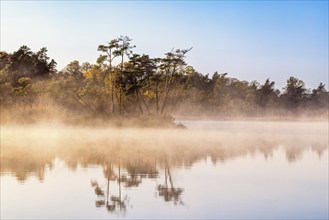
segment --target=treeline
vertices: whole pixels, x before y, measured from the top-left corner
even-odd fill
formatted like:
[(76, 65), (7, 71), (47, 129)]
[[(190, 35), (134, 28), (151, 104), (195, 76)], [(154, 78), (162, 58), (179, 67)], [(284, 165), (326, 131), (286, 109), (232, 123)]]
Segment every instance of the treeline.
[(281, 91), (275, 88), (275, 82), (268, 79), (263, 83), (242, 81), (230, 77), (225, 73), (215, 73), (211, 76), (199, 73), (185, 62), (186, 55), (191, 49), (181, 49), (173, 50), (165, 54), (163, 58), (152, 58), (144, 54), (140, 55), (133, 52), (133, 46), (129, 37), (122, 36), (103, 45), (99, 45), (98, 50), (101, 54), (95, 64), (84, 63), (74, 60), (59, 72), (56, 68), (56, 62), (47, 56), (47, 49), (43, 48), (36, 52), (31, 51), (27, 46), (23, 46), (11, 54), (4, 51), (0, 52), (0, 79), (1, 93), (0, 97), (2, 109), (23, 109), (31, 113), (36, 112), (51, 113), (53, 108), (72, 114), (82, 113), (88, 115), (105, 117), (120, 116), (146, 116), (163, 117), (171, 114), (185, 116), (238, 116), (259, 116), (266, 115), (275, 116), (305, 114), (312, 116), (327, 116), (329, 95), (322, 82), (317, 88), (307, 89), (303, 81), (294, 77), (289, 78), (286, 85)]

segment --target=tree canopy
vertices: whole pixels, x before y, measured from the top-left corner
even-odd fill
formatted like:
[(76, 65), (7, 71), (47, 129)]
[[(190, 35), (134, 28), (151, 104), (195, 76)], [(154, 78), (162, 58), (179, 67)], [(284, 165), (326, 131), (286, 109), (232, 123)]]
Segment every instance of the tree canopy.
[(47, 50), (45, 46), (35, 53), (27, 46), (22, 46), (12, 53), (0, 51), (0, 69), (1, 103), (3, 107), (9, 109), (21, 106), (38, 109), (34, 106), (52, 106), (66, 111), (104, 117), (123, 116), (138, 116), (167, 117), (171, 114), (180, 115), (237, 116), (235, 115), (256, 116), (271, 114), (278, 116), (284, 114), (291, 115), (306, 112), (312, 116), (328, 114), (328, 93), (323, 82), (317, 88), (311, 89), (305, 88), (305, 84), (302, 80), (292, 76), (288, 79), (285, 87), (280, 90), (275, 88), (275, 82), (268, 79), (263, 83), (242, 81), (228, 76), (228, 74), (215, 72), (211, 77), (207, 74), (202, 74), (186, 63), (185, 59), (191, 49), (174, 49), (164, 54), (163, 58), (153, 58), (146, 54), (138, 54), (133, 51), (135, 47), (131, 44), (132, 40), (125, 35), (111, 40), (106, 44), (99, 45), (96, 49), (101, 53), (95, 64), (83, 63), (73, 59), (63, 70), (57, 71), (55, 61), (47, 56)]

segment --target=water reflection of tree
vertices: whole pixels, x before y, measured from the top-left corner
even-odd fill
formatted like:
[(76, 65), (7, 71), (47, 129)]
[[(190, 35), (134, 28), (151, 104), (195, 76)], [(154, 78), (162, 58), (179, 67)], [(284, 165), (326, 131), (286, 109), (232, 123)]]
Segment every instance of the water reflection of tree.
[[(282, 135), (278, 136), (264, 135), (260, 135), (220, 136), (220, 137), (204, 134), (205, 138), (196, 137), (182, 134), (182, 136), (179, 135), (169, 136), (173, 133), (163, 134), (154, 133), (154, 139), (149, 139), (145, 136), (140, 137), (132, 136), (121, 136), (114, 132), (111, 137), (110, 141), (107, 139), (89, 139), (88, 137), (82, 138), (63, 138), (59, 144), (50, 148), (44, 145), (44, 143), (34, 139), (29, 142), (17, 141), (14, 143), (5, 142), (1, 144), (1, 163), (0, 174), (9, 173), (17, 177), (18, 181), (25, 181), (28, 176), (36, 176), (42, 181), (44, 177), (45, 169), (53, 167), (53, 161), (56, 157), (64, 161), (67, 167), (75, 168), (79, 166), (87, 167), (91, 165), (102, 165), (106, 171), (109, 165), (117, 167), (118, 165), (116, 158), (121, 158), (120, 169), (127, 171), (128, 175), (124, 174), (120, 176), (120, 185), (122, 184), (126, 187), (138, 187), (143, 178), (156, 178), (158, 174), (154, 165), (154, 159), (160, 155), (168, 154), (172, 167), (181, 166), (191, 166), (195, 163), (201, 160), (209, 157), (214, 163), (221, 162), (245, 155), (261, 154), (266, 158), (272, 157), (274, 151), (281, 146), (285, 153), (287, 161), (292, 162), (299, 160), (304, 151), (310, 150), (318, 154), (320, 159), (324, 151), (328, 149), (327, 139), (327, 135), (322, 135), (305, 137), (302, 135)], [(155, 143), (160, 144), (157, 148)], [(110, 158), (105, 155), (111, 155)], [(163, 162), (159, 161), (161, 166)]]
[(312, 146), (312, 150), (316, 152), (317, 153), (319, 158), (321, 158), (322, 157), (325, 150), (328, 149), (328, 145), (329, 143), (323, 144), (318, 144), (314, 143), (316, 144), (313, 143)]
[[(176, 206), (177, 204), (182, 205), (184, 204), (181, 198), (181, 195), (183, 191), (183, 189), (178, 187), (174, 187), (174, 186), (170, 169), (167, 159), (165, 162), (164, 172), (165, 176), (165, 181), (164, 185), (159, 184), (157, 187), (158, 193), (159, 196), (163, 197), (166, 202), (174, 201), (173, 202)], [(168, 185), (168, 181), (170, 185), (169, 187)]]
[(46, 150), (39, 146), (31, 146), (30, 148), (26, 148), (18, 146), (11, 146), (7, 147), (7, 146), (1, 144), (0, 149), (0, 174), (7, 172), (11, 173), (16, 177), (19, 182), (23, 182), (30, 176), (34, 176), (38, 178), (42, 182), (44, 179), (45, 173), (47, 169), (51, 170), (53, 168), (54, 152), (49, 150)]
[[(112, 213), (124, 214), (126, 212), (126, 208), (128, 199), (128, 196), (122, 197), (121, 183), (126, 181), (127, 178), (123, 178), (121, 174), (121, 166), (119, 162), (118, 168), (118, 172), (117, 175), (114, 171), (112, 164), (109, 164), (105, 165), (104, 170), (104, 175), (107, 181), (106, 194), (105, 196), (104, 190), (99, 186), (99, 185), (97, 181), (92, 181), (91, 184), (98, 198), (95, 203), (96, 207), (101, 207), (105, 206), (108, 211)], [(118, 187), (118, 194), (116, 195), (111, 195), (110, 197), (110, 182), (112, 181), (117, 181)]]
[(300, 149), (296, 147), (292, 148), (290, 148), (290, 149), (286, 151), (286, 158), (289, 163), (291, 163), (295, 162), (301, 158), (302, 156), (303, 151)]
[(144, 178), (158, 179), (157, 167), (164, 167), (164, 182), (156, 185), (156, 194), (166, 202), (171, 202), (177, 205), (184, 204), (182, 200), (183, 189), (175, 186), (171, 168), (182, 166), (188, 167), (205, 158), (210, 158), (213, 163), (225, 161), (247, 155), (260, 154), (267, 158), (272, 157), (274, 151), (282, 146), (287, 161), (294, 162), (300, 158), (303, 152), (310, 150), (316, 152), (320, 158), (324, 151), (328, 149), (327, 136), (322, 135), (304, 139), (301, 135), (294, 137), (288, 135), (277, 137), (256, 135), (252, 136), (222, 136), (218, 138), (210, 135), (208, 139), (199, 137), (174, 135), (174, 138), (163, 133), (163, 137), (159, 136), (152, 139), (141, 137), (132, 137), (118, 138), (114, 134), (110, 140), (91, 140), (87, 138), (72, 139), (63, 139), (63, 143), (50, 149), (40, 143), (36, 146), (31, 146), (22, 142), (16, 145), (10, 144), (1, 145), (1, 160), (0, 173), (11, 172), (21, 181), (25, 181), (29, 175), (37, 176), (41, 181), (44, 177), (45, 168), (53, 166), (53, 160), (57, 157), (65, 162), (68, 167), (76, 168), (80, 166), (87, 167), (93, 165), (99, 165), (103, 167), (104, 177), (104, 185), (96, 181), (91, 183), (97, 198), (95, 202), (96, 207), (103, 207), (111, 213), (124, 214), (127, 210), (129, 201), (128, 196), (122, 193), (122, 188), (140, 187)]

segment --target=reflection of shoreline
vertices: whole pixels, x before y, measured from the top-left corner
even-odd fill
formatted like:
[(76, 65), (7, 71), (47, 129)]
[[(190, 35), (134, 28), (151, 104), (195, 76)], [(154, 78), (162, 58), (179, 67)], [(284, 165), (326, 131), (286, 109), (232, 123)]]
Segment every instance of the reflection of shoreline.
[[(55, 161), (62, 163), (73, 172), (79, 167), (85, 168), (103, 166), (105, 174), (107, 168), (100, 160), (99, 163), (91, 162), (90, 164), (83, 162), (79, 162), (75, 160), (65, 160), (62, 158), (55, 157), (39, 158), (29, 156), (25, 159), (21, 157), (17, 157), (9, 158), (2, 155), (1, 164), (1, 170), (0, 175), (4, 175), (15, 176), (19, 182), (24, 182), (29, 176), (34, 176), (41, 181), (43, 181), (45, 172), (53, 169)], [(328, 147), (320, 147), (296, 148), (287, 150), (282, 147), (275, 147), (271, 149), (253, 149), (243, 152), (246, 154), (234, 154), (226, 153), (227, 157), (223, 154), (222, 156), (217, 154), (218, 158), (213, 155), (204, 155), (191, 163), (187, 163), (184, 161), (173, 166), (174, 170), (177, 167), (183, 167), (187, 168), (193, 166), (194, 163), (199, 163), (200, 161), (204, 161), (208, 159), (212, 161), (212, 164), (221, 163), (228, 161), (234, 160), (238, 158), (242, 158), (247, 156), (252, 157), (261, 156), (266, 160), (273, 158), (273, 154), (277, 151), (284, 151), (286, 161), (293, 163), (303, 159), (303, 153), (309, 151), (317, 155), (320, 161), (324, 155), (328, 154)], [(140, 163), (138, 162), (133, 164), (128, 162), (124, 164), (123, 173), (130, 175), (135, 178), (140, 178), (138, 177), (154, 179), (158, 178), (159, 170), (163, 170), (166, 169), (166, 165), (160, 161), (155, 161), (158, 163), (149, 165)], [(138, 186), (139, 181), (137, 180), (127, 180), (126, 185)], [(117, 164), (113, 163), (114, 168), (118, 166)]]
[[(178, 180), (182, 173), (186, 173), (187, 177), (189, 172), (193, 173), (197, 170), (201, 173), (200, 167), (205, 168), (214, 165), (211, 157), (208, 156), (195, 162), (193, 167), (177, 166), (171, 166), (171, 160), (164, 160), (160, 162), (154, 161), (152, 175), (145, 175), (145, 171), (139, 169), (138, 161), (132, 162), (136, 165), (132, 171), (130, 167), (123, 168), (120, 164), (86, 165), (78, 164), (73, 167), (69, 167), (66, 162), (61, 159), (55, 158), (51, 163), (51, 168), (47, 166), (43, 170), (49, 185), (49, 172), (55, 173), (62, 172), (74, 174), (80, 175), (90, 168), (92, 172), (88, 172), (90, 177), (89, 180), (81, 182), (81, 185), (88, 186), (90, 179), (92, 187), (87, 187), (91, 193), (93, 190), (96, 194), (92, 200), (97, 208), (112, 214), (123, 217), (132, 211), (132, 208), (136, 202), (129, 192), (134, 188), (149, 186), (150, 183), (154, 185), (150, 187), (149, 195), (153, 194), (156, 200), (167, 203), (171, 205), (185, 206), (186, 201), (188, 206), (188, 200), (184, 197), (192, 192), (188, 190), (188, 184)], [(272, 150), (272, 155), (264, 161), (265, 155), (258, 150), (242, 155), (231, 158), (224, 163), (218, 162), (215, 166), (220, 170), (224, 166), (231, 167), (242, 162), (244, 164), (250, 164), (250, 161), (255, 161), (255, 165), (260, 165), (259, 162), (273, 164), (269, 167), (273, 172), (273, 165), (278, 165), (277, 161), (282, 162), (282, 159), (286, 158), (287, 154), (284, 147), (280, 146)], [(317, 162), (317, 153), (312, 147), (303, 149), (300, 161), (304, 158), (311, 158), (313, 162)], [(29, 176), (28, 174), (23, 181), (28, 185)], [(325, 155), (328, 154), (328, 148), (321, 152)], [(99, 171), (94, 176), (95, 168)], [(329, 160), (326, 155), (325, 160)], [(307, 162), (305, 164), (313, 165)], [(32, 176), (34, 173), (28, 173)], [(289, 163), (284, 164), (289, 166)]]
[[(108, 157), (105, 155), (99, 155), (99, 151), (97, 155), (90, 155), (87, 153), (82, 153), (86, 148), (76, 148), (77, 152), (73, 152), (64, 159), (61, 155), (49, 161), (45, 160), (47, 164), (37, 163), (29, 168), (36, 168), (37, 171), (22, 169), (25, 173), (24, 178), (21, 177), (17, 179), (22, 182), (27, 181), (28, 176), (41, 175), (40, 181), (43, 181), (44, 176), (51, 168), (55, 173), (65, 167), (65, 172), (80, 172), (82, 168), (95, 168), (103, 170), (103, 177), (98, 176), (96, 180), (92, 173), (90, 176), (92, 189), (95, 193), (94, 201), (96, 207), (103, 209), (109, 213), (124, 217), (131, 209), (133, 202), (130, 201), (131, 195), (127, 189), (138, 187), (145, 185), (146, 179), (153, 179), (155, 193), (158, 200), (175, 205), (184, 205), (184, 196), (189, 191), (183, 189), (188, 186), (175, 180), (178, 176), (174, 173), (189, 170), (191, 167), (182, 166), (184, 163), (184, 157), (172, 157), (176, 154), (167, 154), (159, 155), (155, 153), (164, 153), (160, 151), (153, 152), (155, 157), (150, 160), (144, 159), (140, 156), (147, 152), (141, 151), (137, 152), (135, 151), (129, 152), (136, 154), (131, 160), (127, 161), (128, 157), (115, 157), (123, 154), (122, 147), (116, 154)], [(239, 154), (234, 151), (230, 152), (228, 148), (215, 155), (215, 150), (208, 154), (200, 155), (194, 162), (189, 165), (217, 164), (217, 166), (224, 166), (221, 162), (228, 161), (232, 162), (236, 160), (240, 161), (249, 158), (258, 160), (263, 157), (267, 160), (261, 160), (266, 163), (269, 158), (277, 159), (281, 158), (285, 158), (289, 163), (298, 160), (303, 160), (303, 153), (312, 153), (314, 160), (319, 155), (327, 154), (328, 148), (301, 147), (295, 148), (281, 146), (262, 148), (251, 147)], [(88, 155), (91, 163), (80, 163), (75, 158), (69, 159), (69, 156), (78, 155), (78, 151), (82, 154), (81, 161), (86, 161)], [(2, 175), (13, 174), (14, 170), (4, 173), (1, 168)], [(102, 157), (96, 163), (95, 156)], [(223, 154), (222, 161), (216, 157)], [(111, 151), (101, 151), (111, 155)], [(23, 172), (16, 172), (15, 175), (21, 175)], [(30, 154), (38, 154), (34, 150)], [(88, 181), (81, 183), (85, 186)], [(27, 165), (26, 161), (20, 165)], [(19, 158), (15, 158), (16, 162)], [(33, 161), (29, 162), (33, 165)]]
[[(40, 129), (33, 132), (29, 130), (10, 131), (2, 132), (1, 149), (1, 174), (10, 173), (16, 176), (19, 181), (24, 181), (28, 176), (36, 175), (41, 181), (44, 177), (45, 167), (52, 167), (52, 162), (56, 157), (64, 161), (70, 169), (74, 169), (79, 165), (86, 167), (93, 165), (100, 165), (104, 167), (107, 164), (118, 165), (120, 160), (121, 167), (131, 174), (151, 178), (157, 177), (158, 170), (165, 167), (166, 160), (170, 161), (170, 166), (174, 168), (178, 166), (189, 166), (209, 156), (214, 163), (257, 152), (261, 153), (265, 158), (269, 158), (278, 147), (282, 146), (285, 152), (287, 161), (294, 162), (301, 158), (304, 151), (310, 149), (320, 157), (328, 147), (328, 136), (322, 133), (309, 135), (273, 134), (261, 134), (257, 135), (245, 133), (213, 132), (208, 131), (200, 132), (181, 130), (120, 129), (116, 130), (106, 129), (93, 131), (81, 129), (54, 130), (59, 133)], [(47, 133), (40, 135), (42, 131)]]

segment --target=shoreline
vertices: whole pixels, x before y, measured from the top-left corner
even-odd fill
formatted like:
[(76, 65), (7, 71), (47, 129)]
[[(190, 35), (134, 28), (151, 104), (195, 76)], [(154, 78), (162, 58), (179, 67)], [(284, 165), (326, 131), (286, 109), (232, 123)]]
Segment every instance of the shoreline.
[(301, 116), (289, 117), (291, 116), (283, 117), (285, 116), (279, 117), (273, 117), (275, 116), (269, 117), (254, 117), (250, 116), (248, 117), (242, 116), (238, 117), (226, 116), (227, 117), (219, 116), (172, 116), (176, 119), (174, 120), (179, 122), (182, 121), (234, 121), (238, 122), (238, 121), (259, 122), (325, 122), (329, 123), (329, 114), (328, 117), (322, 116), (315, 117)]

